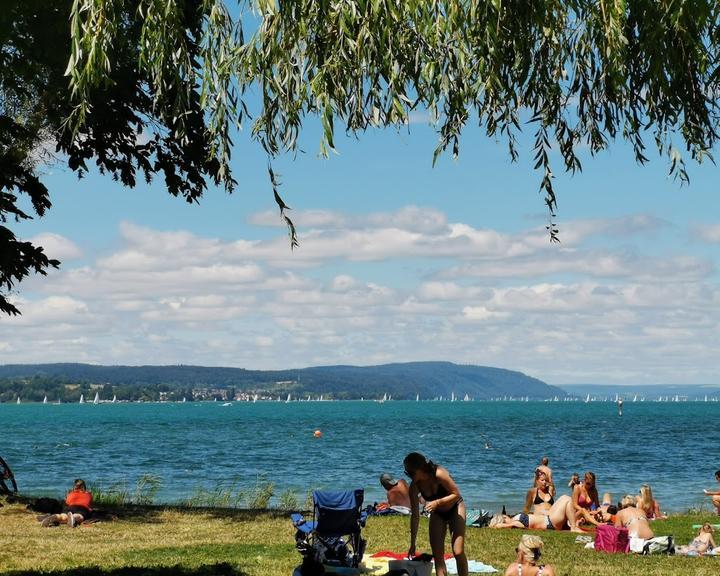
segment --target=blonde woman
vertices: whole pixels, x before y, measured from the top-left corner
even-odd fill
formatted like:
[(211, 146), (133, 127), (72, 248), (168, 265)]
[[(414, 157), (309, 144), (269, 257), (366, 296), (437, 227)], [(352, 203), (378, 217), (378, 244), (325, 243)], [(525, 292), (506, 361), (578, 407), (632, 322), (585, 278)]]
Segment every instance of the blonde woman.
[(547, 475), (538, 468), (535, 472), (535, 480), (532, 488), (527, 491), (525, 506), (523, 512), (528, 515), (531, 511), (536, 514), (543, 514), (548, 513), (554, 503), (555, 490), (553, 485), (549, 483)]
[(506, 569), (505, 576), (556, 576), (555, 569), (550, 565), (545, 565), (540, 563), (541, 553), (543, 542), (538, 536), (525, 534), (521, 538), (520, 542), (516, 550), (518, 554), (516, 561), (510, 564)]
[(628, 529), (628, 535), (632, 538), (650, 539), (655, 536), (649, 525), (645, 512), (637, 507), (636, 497), (627, 494), (621, 501), (621, 510), (619, 510), (615, 518), (615, 526), (620, 527), (624, 527)]
[(706, 522), (700, 529), (698, 536), (694, 538), (690, 545), (678, 547), (676, 553), (683, 555), (703, 555), (709, 551), (712, 551), (716, 546), (713, 536), (714, 530), (713, 526)]
[(665, 518), (660, 509), (658, 502), (654, 499), (651, 487), (647, 484), (642, 484), (637, 499), (637, 508), (644, 511), (648, 520), (663, 518)]

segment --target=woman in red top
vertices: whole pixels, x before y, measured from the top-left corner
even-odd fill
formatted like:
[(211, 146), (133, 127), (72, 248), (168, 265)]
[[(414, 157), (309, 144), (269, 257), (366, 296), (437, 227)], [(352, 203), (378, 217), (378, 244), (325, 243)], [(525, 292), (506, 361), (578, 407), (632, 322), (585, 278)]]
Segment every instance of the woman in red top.
[(51, 515), (44, 519), (42, 523), (44, 527), (54, 526), (60, 523), (67, 523), (69, 527), (73, 527), (92, 517), (92, 494), (88, 491), (84, 480), (80, 479), (76, 479), (72, 490), (67, 494), (65, 502), (65, 509), (63, 513)]

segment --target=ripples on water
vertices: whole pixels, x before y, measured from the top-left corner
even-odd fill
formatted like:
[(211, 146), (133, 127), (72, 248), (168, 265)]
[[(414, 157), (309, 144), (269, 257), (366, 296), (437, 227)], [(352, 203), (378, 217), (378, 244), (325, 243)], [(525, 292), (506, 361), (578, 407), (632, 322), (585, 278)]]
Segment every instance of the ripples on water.
[[(611, 491), (615, 500), (624, 493), (636, 493), (642, 482), (649, 482), (663, 509), (682, 511), (708, 501), (701, 489), (714, 487), (713, 472), (720, 467), (715, 447), (708, 438), (720, 428), (720, 403), (626, 403), (623, 417), (618, 417), (614, 403), (514, 402), (270, 402), (222, 404), (218, 403), (61, 405), (0, 404), (3, 435), (0, 453), (12, 467), (22, 493), (60, 496), (77, 476), (106, 488), (122, 482), (132, 489), (137, 479), (148, 473), (161, 477), (162, 483), (157, 502), (176, 502), (190, 497), (199, 487), (214, 489), (218, 484), (252, 488), (260, 476), (274, 483), (276, 494), (293, 489), (301, 503), (310, 488), (365, 487), (367, 502), (382, 500), (384, 493), (377, 480), (381, 471), (402, 474), (402, 460), (407, 451), (421, 451), (450, 470), (470, 507), (519, 509), (539, 458), (548, 455), (559, 493), (569, 492), (565, 486), (572, 472), (595, 471), (600, 492)], [(315, 429), (323, 430), (322, 439), (312, 436)], [(486, 438), (493, 448), (485, 449)]]

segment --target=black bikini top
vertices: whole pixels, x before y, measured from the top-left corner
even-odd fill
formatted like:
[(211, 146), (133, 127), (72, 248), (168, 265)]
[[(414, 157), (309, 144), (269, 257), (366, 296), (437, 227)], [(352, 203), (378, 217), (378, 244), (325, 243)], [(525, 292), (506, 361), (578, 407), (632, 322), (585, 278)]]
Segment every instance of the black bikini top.
[(533, 502), (534, 505), (546, 503), (551, 505), (554, 504), (554, 498), (551, 496), (549, 500), (544, 500), (540, 497), (539, 490), (540, 489), (537, 489), (535, 498)]

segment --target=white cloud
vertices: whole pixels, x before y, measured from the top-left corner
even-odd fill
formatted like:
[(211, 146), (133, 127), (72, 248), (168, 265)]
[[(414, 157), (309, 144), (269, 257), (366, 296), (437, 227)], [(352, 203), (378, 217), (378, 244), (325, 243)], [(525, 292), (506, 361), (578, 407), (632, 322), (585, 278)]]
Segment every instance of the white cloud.
[(691, 227), (691, 233), (696, 237), (705, 242), (713, 244), (720, 243), (720, 224), (706, 225), (698, 225), (700, 224)]
[[(18, 302), (24, 316), (0, 321), (0, 362), (81, 361), (104, 363), (185, 363), (271, 368), (328, 364), (442, 359), (520, 369), (549, 381), (590, 380), (681, 381), (687, 373), (699, 381), (709, 372), (699, 367), (715, 365), (720, 339), (720, 287), (713, 273), (715, 264), (679, 247), (666, 257), (650, 256), (640, 238), (668, 233), (673, 227), (649, 216), (566, 222), (561, 246), (550, 245), (542, 228), (510, 233), (450, 221), (439, 211), (410, 206), (393, 212), (354, 216), (331, 212), (307, 212), (296, 215), (308, 229), (301, 233), (301, 247), (291, 253), (282, 227), (273, 238), (224, 240), (182, 230), (162, 231), (126, 222), (120, 226), (118, 244), (96, 260), (74, 268), (71, 263), (47, 278), (30, 278)], [(72, 254), (73, 241), (55, 241)], [(622, 235), (621, 248), (613, 241)]]
[(38, 246), (42, 246), (46, 255), (50, 258), (66, 261), (76, 259), (82, 257), (82, 252), (78, 246), (69, 239), (61, 235), (52, 233), (43, 233), (28, 239), (34, 244)]

